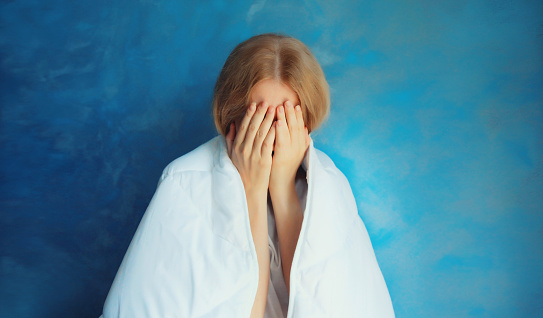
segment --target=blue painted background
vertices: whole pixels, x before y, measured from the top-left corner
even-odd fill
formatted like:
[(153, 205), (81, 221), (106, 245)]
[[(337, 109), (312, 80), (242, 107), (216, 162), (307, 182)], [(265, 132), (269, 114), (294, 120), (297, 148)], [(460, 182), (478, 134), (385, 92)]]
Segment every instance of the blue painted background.
[(253, 35), (272, 31), (288, 33), (308, 44), (321, 63), (331, 87), (332, 111), (328, 122), (313, 134), (316, 147), (328, 153), (349, 179), (392, 298), (397, 317), (543, 317), (543, 45), (543, 5), (541, 1), (348, 1), (310, 2), (306, 1), (208, 2), (191, 3), (167, 0), (117, 1), (18, 0), (1, 2), (0, 43), (1, 70), (0, 157), (0, 317), (98, 317), (111, 283), (166, 164), (216, 135), (210, 109), (213, 84), (226, 58), (235, 45)]

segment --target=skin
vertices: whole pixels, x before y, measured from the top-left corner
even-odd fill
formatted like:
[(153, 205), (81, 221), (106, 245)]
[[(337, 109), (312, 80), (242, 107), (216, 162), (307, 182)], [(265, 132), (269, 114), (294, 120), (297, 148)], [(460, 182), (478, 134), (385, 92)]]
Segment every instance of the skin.
[(253, 87), (250, 98), (251, 103), (244, 117), (231, 125), (230, 130), (226, 138), (229, 156), (236, 167), (243, 182), (247, 200), (252, 234), (255, 245), (259, 267), (259, 281), (254, 305), (250, 317), (264, 317), (269, 282), (270, 264), (268, 243), (267, 200), (268, 191), (272, 202), (279, 240), (283, 272), (288, 292), (290, 293), (290, 270), (303, 219), (303, 212), (294, 187), (296, 174), (302, 162), (310, 142), (308, 131), (304, 124), (302, 113), (298, 97), (291, 87), (274, 79), (267, 79), (258, 83)]

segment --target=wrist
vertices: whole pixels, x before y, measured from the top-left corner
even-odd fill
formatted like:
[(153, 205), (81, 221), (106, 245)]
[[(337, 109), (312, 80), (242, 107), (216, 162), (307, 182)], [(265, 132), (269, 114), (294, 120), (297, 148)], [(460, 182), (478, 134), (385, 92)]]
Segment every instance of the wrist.
[(242, 182), (244, 187), (244, 191), (245, 191), (247, 197), (252, 196), (258, 196), (267, 195), (269, 180), (261, 180), (258, 182), (250, 182), (250, 180), (244, 180), (242, 177)]
[(295, 178), (293, 177), (294, 178), (290, 178), (290, 180), (281, 182), (272, 183), (270, 182), (269, 190), (272, 201), (275, 199), (280, 199), (282, 200), (287, 199), (294, 196), (295, 197), (297, 196), (295, 186)]
[(251, 225), (252, 225), (256, 222), (259, 223), (267, 220), (267, 216), (267, 192), (255, 191), (250, 191), (246, 191), (247, 206)]
[(246, 188), (245, 191), (246, 198), (249, 204), (250, 203), (258, 203), (258, 205), (261, 205), (266, 203), (267, 199), (267, 189), (264, 189), (252, 187), (253, 188)]
[(292, 209), (297, 205), (299, 205), (299, 201), (298, 197), (294, 183), (290, 184), (283, 187), (273, 189), (275, 190), (270, 189), (270, 196), (272, 203), (274, 212), (277, 220), (282, 218), (287, 215), (291, 215), (296, 209)]
[(290, 186), (293, 186), (295, 181), (296, 175), (296, 171), (293, 172), (295, 173), (275, 170), (271, 172), (269, 183), (269, 189), (277, 189), (286, 188)]

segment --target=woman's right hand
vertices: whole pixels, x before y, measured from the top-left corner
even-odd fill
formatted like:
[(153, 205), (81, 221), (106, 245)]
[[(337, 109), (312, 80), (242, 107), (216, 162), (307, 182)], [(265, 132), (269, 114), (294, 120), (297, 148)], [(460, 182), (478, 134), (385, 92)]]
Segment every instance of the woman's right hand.
[(242, 120), (239, 128), (232, 123), (229, 131), (225, 138), (227, 143), (228, 153), (233, 163), (237, 169), (241, 177), (247, 195), (254, 194), (258, 196), (267, 196), (267, 193), (272, 163), (272, 154), (275, 137), (275, 124), (273, 121), (275, 114), (275, 106), (267, 106), (264, 102), (257, 106), (255, 102), (251, 104)]

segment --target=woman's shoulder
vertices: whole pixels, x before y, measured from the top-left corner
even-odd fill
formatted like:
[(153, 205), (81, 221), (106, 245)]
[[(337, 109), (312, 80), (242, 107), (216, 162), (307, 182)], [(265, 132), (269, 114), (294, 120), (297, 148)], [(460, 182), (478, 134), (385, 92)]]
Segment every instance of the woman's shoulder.
[(316, 154), (321, 165), (326, 169), (337, 169), (336, 165), (334, 163), (330, 157), (323, 151), (319, 149), (315, 148), (314, 149)]
[(335, 174), (339, 173), (342, 174), (333, 161), (325, 152), (313, 146), (314, 152), (317, 158), (318, 163), (322, 168), (323, 170), (328, 172), (329, 173)]
[(322, 170), (326, 172), (329, 176), (338, 180), (338, 179), (343, 183), (350, 186), (347, 178), (343, 172), (338, 168), (330, 157), (323, 151), (314, 147), (315, 153), (318, 160), (319, 164), (322, 168)]
[(163, 170), (162, 176), (171, 175), (189, 171), (210, 171), (213, 166), (213, 158), (219, 146), (220, 139), (220, 135), (219, 135), (202, 144), (193, 150), (171, 161)]

